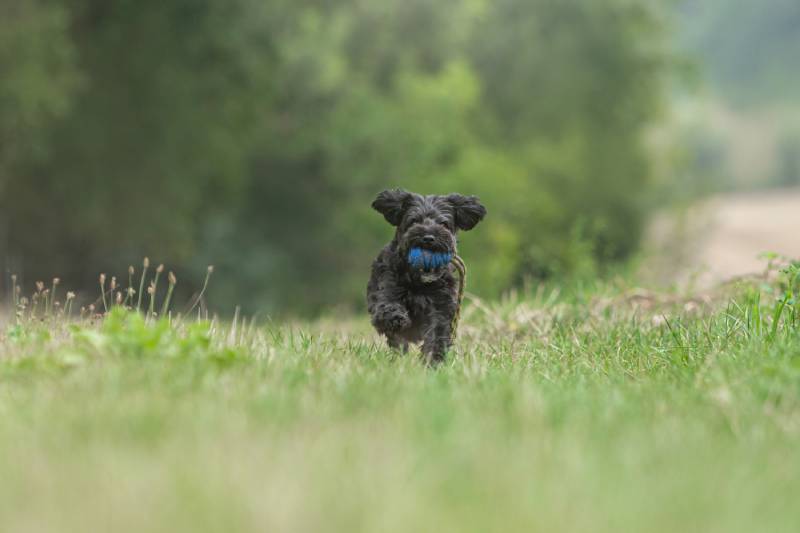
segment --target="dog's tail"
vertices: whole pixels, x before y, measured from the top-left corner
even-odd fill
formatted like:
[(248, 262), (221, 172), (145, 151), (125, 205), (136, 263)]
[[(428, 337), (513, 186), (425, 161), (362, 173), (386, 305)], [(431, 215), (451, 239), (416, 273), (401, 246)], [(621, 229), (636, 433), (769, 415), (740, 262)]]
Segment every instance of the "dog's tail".
[(457, 299), (457, 305), (451, 326), (451, 342), (454, 343), (456, 338), (458, 325), (460, 318), (461, 309), (466, 285), (467, 271), (466, 266), (462, 259), (458, 255), (454, 255), (452, 261), (459, 273), (459, 277)]

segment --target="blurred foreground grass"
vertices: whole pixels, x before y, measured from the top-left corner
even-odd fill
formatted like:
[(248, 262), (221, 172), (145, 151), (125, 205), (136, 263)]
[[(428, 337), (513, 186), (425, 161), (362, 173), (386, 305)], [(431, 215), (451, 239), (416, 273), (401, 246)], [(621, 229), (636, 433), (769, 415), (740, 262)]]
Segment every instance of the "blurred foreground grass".
[(376, 531), (707, 532), (798, 531), (800, 485), (800, 338), (792, 282), (766, 285), (744, 284), (725, 294), (686, 299), (624, 289), (565, 295), (547, 291), (490, 304), (473, 299), (467, 307), (458, 348), (443, 367), (429, 370), (413, 356), (393, 356), (371, 333), (366, 322), (324, 321), (302, 325), (145, 322), (141, 316), (118, 309), (98, 323), (31, 322), (7, 326), (0, 338), (0, 531), (62, 531)]

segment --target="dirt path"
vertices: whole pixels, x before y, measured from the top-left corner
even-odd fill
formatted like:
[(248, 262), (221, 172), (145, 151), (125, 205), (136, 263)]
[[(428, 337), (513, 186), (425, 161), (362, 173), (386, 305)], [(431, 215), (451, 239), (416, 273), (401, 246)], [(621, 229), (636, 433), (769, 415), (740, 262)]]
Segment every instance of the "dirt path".
[[(656, 227), (651, 241), (656, 254), (660, 256), (653, 271), (663, 273), (673, 281), (683, 282), (691, 279), (700, 286), (713, 284), (738, 276), (764, 271), (765, 260), (758, 257), (766, 251), (800, 259), (800, 189), (778, 190), (720, 195), (691, 210), (682, 229), (673, 226), (667, 230)], [(680, 247), (676, 242), (685, 244)]]

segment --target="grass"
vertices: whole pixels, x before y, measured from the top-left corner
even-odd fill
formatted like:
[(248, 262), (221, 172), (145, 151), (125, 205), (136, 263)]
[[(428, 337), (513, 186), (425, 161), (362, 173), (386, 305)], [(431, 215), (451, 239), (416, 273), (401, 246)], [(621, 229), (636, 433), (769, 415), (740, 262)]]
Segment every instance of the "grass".
[(13, 320), (0, 337), (0, 531), (164, 531), (342, 531), (709, 532), (796, 531), (800, 522), (800, 346), (796, 270), (776, 282), (742, 284), (726, 292), (688, 298), (611, 288), (564, 294), (546, 290), (493, 303), (470, 299), (464, 312), (459, 343), (445, 365), (430, 370), (415, 357), (390, 354), (362, 318), (325, 320), (309, 324), (264, 324), (148, 318), (117, 305), (106, 316), (69, 320), (56, 314)]

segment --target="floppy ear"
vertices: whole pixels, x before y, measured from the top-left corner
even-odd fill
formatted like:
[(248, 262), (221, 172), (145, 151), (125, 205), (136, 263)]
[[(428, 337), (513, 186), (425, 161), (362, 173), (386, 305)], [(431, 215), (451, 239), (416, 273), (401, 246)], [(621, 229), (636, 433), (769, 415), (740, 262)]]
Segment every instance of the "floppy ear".
[(452, 206), (454, 211), (455, 223), (458, 228), (462, 230), (469, 230), (475, 227), (486, 215), (487, 211), (476, 196), (466, 196), (459, 194), (451, 194), (446, 197), (448, 201)]
[(378, 195), (372, 204), (372, 208), (381, 213), (388, 222), (395, 226), (399, 225), (406, 210), (408, 205), (408, 201), (411, 197), (411, 194), (401, 189), (396, 189), (392, 190), (386, 190), (378, 194)]

